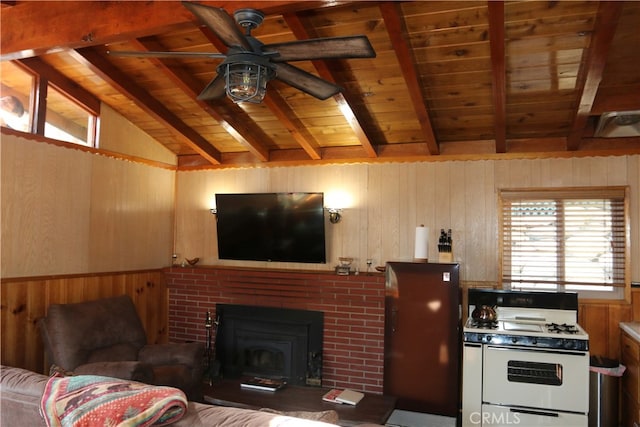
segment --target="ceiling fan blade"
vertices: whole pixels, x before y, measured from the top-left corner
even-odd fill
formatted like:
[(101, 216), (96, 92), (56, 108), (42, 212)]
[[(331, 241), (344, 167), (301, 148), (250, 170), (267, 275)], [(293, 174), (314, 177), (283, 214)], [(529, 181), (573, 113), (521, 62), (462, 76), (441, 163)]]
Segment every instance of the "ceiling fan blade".
[(182, 4), (197, 17), (228, 47), (241, 47), (251, 52), (251, 47), (247, 39), (237, 26), (234, 20), (224, 9), (212, 7), (190, 2), (183, 2)]
[(169, 52), (147, 51), (107, 51), (108, 55), (120, 57), (143, 57), (166, 58), (185, 58), (189, 57), (210, 58), (226, 58), (226, 55), (221, 53), (205, 52)]
[(276, 78), (292, 86), (321, 100), (324, 100), (340, 92), (342, 88), (330, 82), (320, 78), (301, 69), (286, 63), (274, 63), (276, 70)]
[(218, 75), (209, 83), (197, 97), (198, 101), (199, 100), (220, 99), (226, 96), (226, 82), (224, 76)]
[(363, 35), (358, 36), (353, 36), (329, 38), (321, 38), (280, 43), (270, 44), (262, 46), (263, 52), (276, 52), (280, 54), (270, 59), (274, 62), (327, 59), (366, 58), (374, 58), (376, 54), (368, 38)]

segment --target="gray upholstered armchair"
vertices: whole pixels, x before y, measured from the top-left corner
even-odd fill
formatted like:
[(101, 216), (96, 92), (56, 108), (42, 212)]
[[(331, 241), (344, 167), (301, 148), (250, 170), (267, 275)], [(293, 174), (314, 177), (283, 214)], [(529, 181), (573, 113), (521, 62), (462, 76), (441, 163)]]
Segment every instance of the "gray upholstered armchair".
[(39, 319), (39, 326), (45, 348), (50, 362), (65, 370), (78, 374), (87, 374), (108, 376), (139, 381), (151, 384), (177, 387), (184, 391), (190, 400), (202, 400), (203, 355), (204, 347), (199, 343), (159, 344), (147, 344), (145, 331), (131, 299), (127, 294), (121, 296), (71, 304), (53, 304), (48, 307), (47, 316)]

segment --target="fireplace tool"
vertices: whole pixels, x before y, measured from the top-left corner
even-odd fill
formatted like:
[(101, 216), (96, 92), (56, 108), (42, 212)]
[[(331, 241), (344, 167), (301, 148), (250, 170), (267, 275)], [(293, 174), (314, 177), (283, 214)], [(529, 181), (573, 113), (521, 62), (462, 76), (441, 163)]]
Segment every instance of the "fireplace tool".
[(213, 322), (210, 311), (207, 311), (205, 318), (206, 339), (205, 358), (205, 364), (204, 379), (210, 386), (213, 384), (214, 380), (218, 378), (220, 374), (219, 362), (215, 358), (215, 340), (212, 344), (212, 330), (215, 325), (215, 336), (217, 339), (219, 322), (219, 316)]

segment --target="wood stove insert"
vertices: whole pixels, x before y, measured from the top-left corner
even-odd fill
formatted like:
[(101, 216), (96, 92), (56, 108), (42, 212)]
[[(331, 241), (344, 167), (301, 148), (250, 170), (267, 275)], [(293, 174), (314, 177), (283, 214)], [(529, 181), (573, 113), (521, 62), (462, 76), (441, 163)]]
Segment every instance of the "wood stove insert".
[(239, 378), (243, 376), (255, 376), (282, 379), (292, 385), (303, 385), (320, 386), (322, 379), (322, 352), (324, 313), (315, 311), (244, 305), (216, 304), (216, 314), (219, 322), (216, 340), (216, 356), (221, 366), (221, 374), (226, 378)]

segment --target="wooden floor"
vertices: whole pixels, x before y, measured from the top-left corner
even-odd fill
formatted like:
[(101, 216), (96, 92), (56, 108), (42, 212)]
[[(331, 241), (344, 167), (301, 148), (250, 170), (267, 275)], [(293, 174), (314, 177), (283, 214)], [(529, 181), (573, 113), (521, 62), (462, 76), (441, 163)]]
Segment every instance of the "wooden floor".
[(392, 397), (372, 394), (368, 394), (355, 406), (343, 404), (336, 404), (322, 401), (322, 396), (330, 389), (317, 387), (288, 386), (274, 392), (242, 389), (239, 380), (224, 380), (211, 386), (205, 386), (204, 394), (206, 403), (252, 409), (268, 408), (280, 411), (316, 411), (335, 410), (339, 416), (339, 425), (344, 426), (350, 426), (365, 423), (384, 424), (394, 409), (396, 400)]

